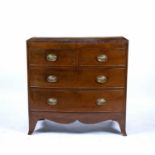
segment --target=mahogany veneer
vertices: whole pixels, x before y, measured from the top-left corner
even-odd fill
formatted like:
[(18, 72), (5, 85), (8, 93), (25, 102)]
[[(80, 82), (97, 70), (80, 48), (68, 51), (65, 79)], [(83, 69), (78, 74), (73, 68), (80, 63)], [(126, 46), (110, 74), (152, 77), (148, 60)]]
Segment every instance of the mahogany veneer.
[(62, 123), (69, 123), (78, 120), (85, 123), (95, 123), (107, 120), (114, 120), (118, 122), (120, 126), (122, 135), (126, 135), (125, 127), (126, 121), (126, 110), (127, 76), (128, 46), (128, 40), (123, 37), (109, 37), (105, 38), (30, 38), (27, 42), (28, 89), (29, 122), (29, 130), (28, 134), (32, 134), (33, 131), (38, 120), (48, 119), (54, 121)]

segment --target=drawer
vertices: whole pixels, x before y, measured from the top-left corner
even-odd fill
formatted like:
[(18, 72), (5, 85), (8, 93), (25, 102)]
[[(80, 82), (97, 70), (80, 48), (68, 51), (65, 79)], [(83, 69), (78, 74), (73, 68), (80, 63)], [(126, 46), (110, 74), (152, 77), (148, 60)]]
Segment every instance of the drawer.
[(125, 97), (124, 89), (116, 90), (106, 90), (102, 91), (98, 90), (92, 91), (91, 90), (85, 91), (84, 90), (80, 91), (61, 91), (63, 90), (58, 91), (54, 91), (47, 89), (41, 89), (31, 88), (30, 91), (30, 107), (32, 111), (45, 111), (66, 112), (122, 112), (124, 109), (124, 101), (125, 103), (124, 95)]
[(125, 49), (99, 49), (96, 48), (92, 49), (84, 49), (80, 50), (79, 55), (79, 65), (82, 66), (126, 66), (127, 59), (126, 54), (126, 53)]
[(125, 86), (126, 70), (125, 68), (112, 68), (102, 69), (94, 70), (96, 69), (78, 70), (74, 71), (74, 70), (57, 70), (49, 68), (48, 69), (40, 68), (30, 68), (29, 71), (29, 77), (30, 86), (33, 87), (52, 88), (112, 88), (114, 87), (121, 88)]
[(59, 49), (44, 49), (30, 48), (29, 51), (29, 62), (30, 66), (33, 65), (37, 65), (54, 66), (59, 66), (57, 67), (64, 66), (73, 66), (75, 65), (75, 61), (76, 55), (75, 50), (65, 49), (57, 50)]

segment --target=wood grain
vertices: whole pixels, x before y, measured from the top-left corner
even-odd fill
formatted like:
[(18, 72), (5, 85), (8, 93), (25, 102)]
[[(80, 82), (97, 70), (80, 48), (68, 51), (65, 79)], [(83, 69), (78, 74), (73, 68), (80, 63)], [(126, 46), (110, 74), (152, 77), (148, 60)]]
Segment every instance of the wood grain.
[[(69, 123), (78, 120), (84, 123), (94, 123), (107, 120), (114, 120), (119, 123), (122, 135), (126, 136), (126, 108), (127, 86), (127, 77), (128, 55), (128, 40), (123, 37), (108, 37), (104, 38), (32, 38), (27, 41), (27, 64), (28, 86), (28, 98), (29, 120), (29, 134), (32, 134), (38, 120), (42, 120), (47, 119), (61, 123)], [(96, 82), (96, 76), (104, 74), (107, 78), (107, 82), (100, 84)], [(46, 58), (49, 53), (55, 53), (58, 57), (57, 61), (53, 62), (49, 62)], [(47, 105), (47, 99), (53, 97), (58, 98), (58, 104), (54, 106)], [(47, 82), (47, 77), (52, 74), (58, 76), (58, 81), (55, 83), (51, 83)], [(108, 61), (104, 62), (98, 62), (96, 57), (101, 54), (106, 54), (108, 57)], [(107, 100), (106, 105), (98, 106), (96, 104), (96, 99), (101, 97)]]
[[(123, 68), (116, 68), (100, 69), (96, 70), (94, 69), (80, 70), (74, 71), (76, 70), (64, 70), (45, 68), (47, 69), (41, 68), (31, 68), (29, 69), (30, 75), (30, 86), (33, 87), (52, 88), (96, 88), (115, 88), (113, 87), (121, 88), (125, 87), (125, 74), (126, 70)], [(104, 83), (103, 84), (97, 83), (96, 79), (98, 75), (103, 75), (107, 77), (107, 81)], [(49, 75), (53, 75), (57, 76), (58, 81), (54, 83), (50, 83), (46, 80)]]
[[(30, 90), (31, 97), (31, 101), (30, 99), (31, 104), (30, 106), (32, 111), (46, 111), (65, 112), (123, 112), (124, 108), (124, 91), (123, 89), (117, 90), (102, 90), (104, 91), (96, 90), (79, 90), (81, 91), (75, 90), (60, 90), (40, 89), (34, 89), (34, 88)], [(106, 101), (105, 105), (99, 106), (95, 103), (98, 98), (104, 98)], [(59, 102), (55, 105), (48, 105), (48, 98), (56, 98)]]

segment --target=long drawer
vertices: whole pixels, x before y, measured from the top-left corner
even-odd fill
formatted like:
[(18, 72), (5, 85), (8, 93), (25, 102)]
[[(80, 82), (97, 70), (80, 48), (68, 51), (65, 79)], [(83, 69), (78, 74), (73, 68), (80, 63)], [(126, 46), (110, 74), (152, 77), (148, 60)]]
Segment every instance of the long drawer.
[(88, 90), (86, 91), (82, 90), (78, 91), (78, 90), (73, 91), (61, 90), (55, 90), (53, 91), (49, 89), (41, 89), (31, 88), (30, 91), (30, 105), (31, 111), (45, 111), (66, 112), (122, 112), (124, 109), (124, 104), (125, 100), (124, 95), (124, 91), (123, 89), (117, 90), (103, 90), (105, 91), (97, 90)]
[(48, 68), (30, 68), (29, 71), (29, 83), (30, 87), (34, 87), (51, 88), (98, 88), (115, 88), (113, 87), (119, 88), (123, 88), (125, 85), (126, 72), (125, 68), (112, 68), (102, 69), (94, 70), (96, 69), (78, 70), (63, 70)]

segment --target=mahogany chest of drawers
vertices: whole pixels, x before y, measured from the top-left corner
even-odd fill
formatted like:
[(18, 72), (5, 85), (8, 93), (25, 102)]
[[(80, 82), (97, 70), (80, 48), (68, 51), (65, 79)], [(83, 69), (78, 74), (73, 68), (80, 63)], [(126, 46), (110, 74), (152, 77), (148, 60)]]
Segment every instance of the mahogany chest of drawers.
[(126, 100), (127, 78), (128, 43), (128, 40), (123, 37), (108, 37), (104, 38), (32, 38), (27, 41), (27, 57), (28, 79), (28, 96), (29, 118), (29, 134), (32, 134), (38, 120), (48, 119), (60, 123), (69, 123), (78, 120), (84, 123), (95, 123), (107, 120), (113, 120), (119, 123), (122, 135), (126, 135), (125, 127), (126, 121)]

